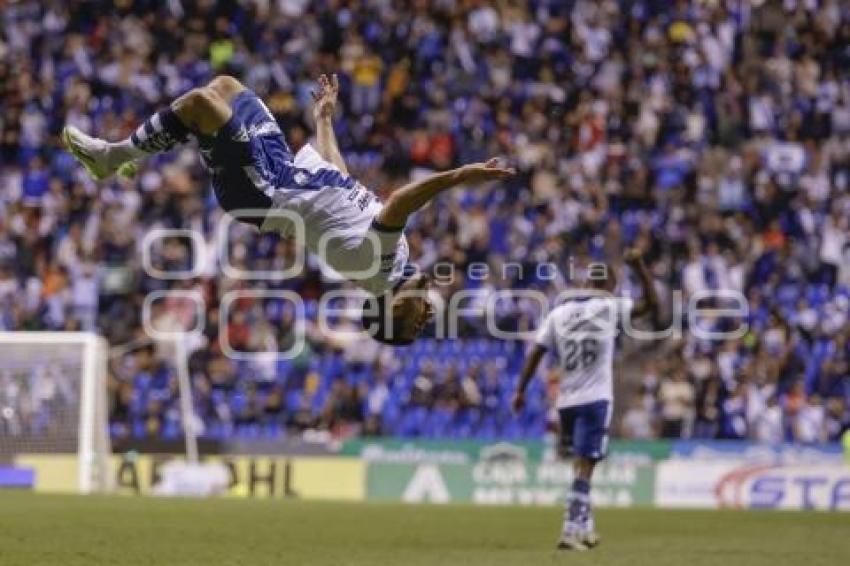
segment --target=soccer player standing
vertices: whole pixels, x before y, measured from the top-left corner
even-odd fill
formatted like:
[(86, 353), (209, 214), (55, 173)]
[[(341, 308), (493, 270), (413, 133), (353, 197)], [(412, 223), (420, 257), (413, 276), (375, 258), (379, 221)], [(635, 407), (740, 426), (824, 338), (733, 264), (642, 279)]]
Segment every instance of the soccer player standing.
[(418, 336), (434, 312), (426, 296), (430, 280), (411, 263), (404, 228), (409, 216), (451, 187), (501, 179), (513, 175), (513, 170), (502, 166), (494, 159), (438, 173), (395, 189), (384, 204), (350, 175), (337, 145), (332, 122), (339, 89), (337, 77), (320, 76), (313, 111), (316, 122), (316, 149), (308, 144), (293, 154), (272, 114), (258, 96), (232, 77), (219, 76), (203, 87), (188, 92), (146, 120), (126, 139), (115, 143), (92, 137), (69, 125), (62, 132), (64, 145), (95, 179), (105, 179), (117, 173), (128, 177), (134, 174), (137, 161), (196, 138), (203, 162), (211, 172), (213, 189), (221, 206), (240, 220), (257, 226), (261, 231), (274, 231), (288, 237), (298, 233), (291, 214), (301, 219), (307, 248), (371, 295), (364, 304), (362, 323), (374, 339), (394, 345), (409, 345)]
[(557, 402), (560, 425), (560, 451), (562, 456), (573, 456), (574, 480), (566, 501), (563, 525), (558, 547), (562, 549), (585, 550), (599, 543), (590, 502), (591, 481), (595, 465), (606, 456), (613, 401), (613, 362), (618, 323), (624, 315), (634, 317), (651, 314), (656, 318), (658, 303), (651, 277), (638, 251), (633, 249), (626, 252), (624, 259), (637, 273), (642, 287), (642, 300), (633, 306), (630, 300), (613, 296), (617, 281), (610, 266), (591, 274), (588, 281), (590, 287), (552, 310), (545, 318), (538, 331), (535, 345), (523, 368), (512, 403), (513, 410), (520, 411), (524, 406), (526, 389), (545, 353), (552, 352), (557, 359), (561, 373)]

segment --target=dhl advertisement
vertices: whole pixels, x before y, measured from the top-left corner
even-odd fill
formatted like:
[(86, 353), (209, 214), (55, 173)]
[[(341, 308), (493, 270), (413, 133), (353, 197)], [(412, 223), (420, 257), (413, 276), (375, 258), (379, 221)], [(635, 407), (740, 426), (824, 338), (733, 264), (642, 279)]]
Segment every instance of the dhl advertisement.
[[(324, 499), (335, 500), (364, 500), (366, 466), (358, 458), (334, 457), (224, 456), (214, 456), (203, 461), (221, 463), (227, 474), (226, 495), (241, 497)], [(117, 493), (144, 495), (151, 494), (162, 479), (163, 468), (177, 456), (128, 455), (113, 456), (110, 469), (114, 477), (113, 482)], [(32, 489), (41, 492), (72, 493), (78, 489), (78, 463), (75, 455), (18, 455), (15, 460), (16, 469), (32, 470), (34, 478)]]

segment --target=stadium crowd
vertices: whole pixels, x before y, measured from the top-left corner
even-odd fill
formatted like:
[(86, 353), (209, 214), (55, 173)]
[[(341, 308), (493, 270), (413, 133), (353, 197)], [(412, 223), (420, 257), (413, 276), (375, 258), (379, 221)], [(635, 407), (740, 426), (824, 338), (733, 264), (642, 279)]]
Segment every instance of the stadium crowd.
[[(547, 381), (535, 383), (525, 413), (514, 419), (507, 406), (526, 342), (488, 338), (480, 312), (487, 295), (503, 289), (534, 289), (554, 298), (589, 261), (614, 261), (632, 244), (642, 249), (668, 306), (680, 289), (685, 300), (705, 292), (736, 291), (747, 299), (749, 331), (737, 338), (698, 339), (687, 324), (719, 331), (733, 328), (724, 316), (688, 320), (682, 337), (651, 343), (626, 342), (626, 353), (644, 364), (620, 375), (621, 434), (628, 437), (744, 438), (817, 442), (835, 438), (850, 425), (850, 7), (837, 0), (786, 0), (782, 2), (559, 0), (499, 1), (281, 0), (21, 1), (3, 6), (0, 50), (0, 330), (99, 330), (115, 345), (139, 344), (114, 357), (112, 431), (117, 436), (176, 436), (181, 434), (173, 350), (164, 342), (146, 343), (140, 312), (148, 293), (169, 289), (199, 292), (203, 299), (203, 331), (191, 339), (189, 363), (199, 424), (208, 437), (276, 435), (315, 429), (351, 434), (511, 438), (540, 435), (547, 425)], [(183, 92), (223, 73), (234, 75), (263, 97), (295, 150), (310, 138), (310, 92), (320, 72), (339, 72), (343, 98), (335, 127), (353, 174), (382, 196), (412, 176), (495, 155), (506, 156), (521, 174), (497, 187), (454, 191), (413, 219), (407, 230), (413, 258), (428, 269), (451, 263), (457, 269), (437, 287), (444, 298), (473, 290), (456, 340), (425, 340), (408, 349), (389, 350), (362, 338), (328, 333), (315, 322), (316, 302), (325, 291), (347, 287), (311, 258), (297, 276), (281, 280), (241, 279), (222, 269), (215, 252), (223, 217), (192, 147), (150, 160), (135, 179), (94, 184), (61, 147), (58, 134), (66, 122), (108, 139), (123, 139), (139, 121)], [(280, 270), (294, 263), (295, 245), (234, 225), (226, 250), (230, 265), (245, 270)], [(267, 353), (292, 344), (296, 315), (281, 300), (241, 297), (223, 314), (224, 293), (246, 289), (292, 290), (306, 301), (308, 347), (292, 360), (277, 360)], [(205, 244), (193, 249), (186, 238), (168, 237), (153, 245), (152, 265), (163, 272), (199, 268), (191, 277), (172, 280), (156, 276), (142, 265), (144, 235), (157, 228), (193, 230)], [(183, 328), (197, 318), (193, 306), (174, 298), (155, 303), (152, 318), (159, 329)], [(515, 331), (532, 328), (540, 314), (531, 302), (516, 299), (499, 308), (499, 327)], [(0, 407), (12, 408), (27, 392), (0, 372)], [(234, 349), (258, 354), (250, 361), (225, 355), (224, 341)], [(333, 323), (346, 328), (354, 323), (339, 315)], [(621, 292), (632, 288), (626, 270)]]

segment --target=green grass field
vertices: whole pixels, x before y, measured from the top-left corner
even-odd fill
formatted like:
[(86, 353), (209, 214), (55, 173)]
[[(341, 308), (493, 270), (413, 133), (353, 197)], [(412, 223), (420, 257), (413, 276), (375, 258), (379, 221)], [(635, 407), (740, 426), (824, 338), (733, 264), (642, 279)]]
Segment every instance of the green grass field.
[(51, 496), (17, 492), (0, 492), (0, 565), (206, 565), (435, 565), (458, 564), (465, 566), (500, 565), (576, 564), (645, 566), (758, 565), (845, 565), (850, 555), (850, 516), (841, 514), (725, 511), (600, 510), (597, 517), (604, 542), (597, 549), (579, 554), (553, 550), (560, 521), (558, 508), (529, 508), (312, 503), (283, 500), (184, 500), (125, 497)]

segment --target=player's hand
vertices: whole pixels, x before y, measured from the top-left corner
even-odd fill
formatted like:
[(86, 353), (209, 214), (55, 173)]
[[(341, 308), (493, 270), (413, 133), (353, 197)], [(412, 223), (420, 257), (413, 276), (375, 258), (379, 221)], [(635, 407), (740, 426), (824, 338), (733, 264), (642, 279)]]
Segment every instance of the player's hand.
[(516, 391), (512, 398), (511, 405), (512, 409), (515, 413), (519, 413), (525, 406), (525, 396), (524, 392)]
[(459, 168), (464, 181), (472, 183), (501, 179), (515, 175), (516, 171), (512, 168), (500, 166), (498, 158), (491, 158), (486, 162), (469, 164)]
[(624, 262), (630, 266), (634, 266), (639, 265), (642, 261), (643, 255), (642, 250), (636, 247), (632, 247), (625, 250), (623, 257)]
[(318, 89), (312, 91), (314, 102), (313, 112), (315, 120), (332, 118), (336, 108), (339, 90), (339, 83), (337, 74), (333, 74), (330, 78), (324, 73), (318, 79)]

